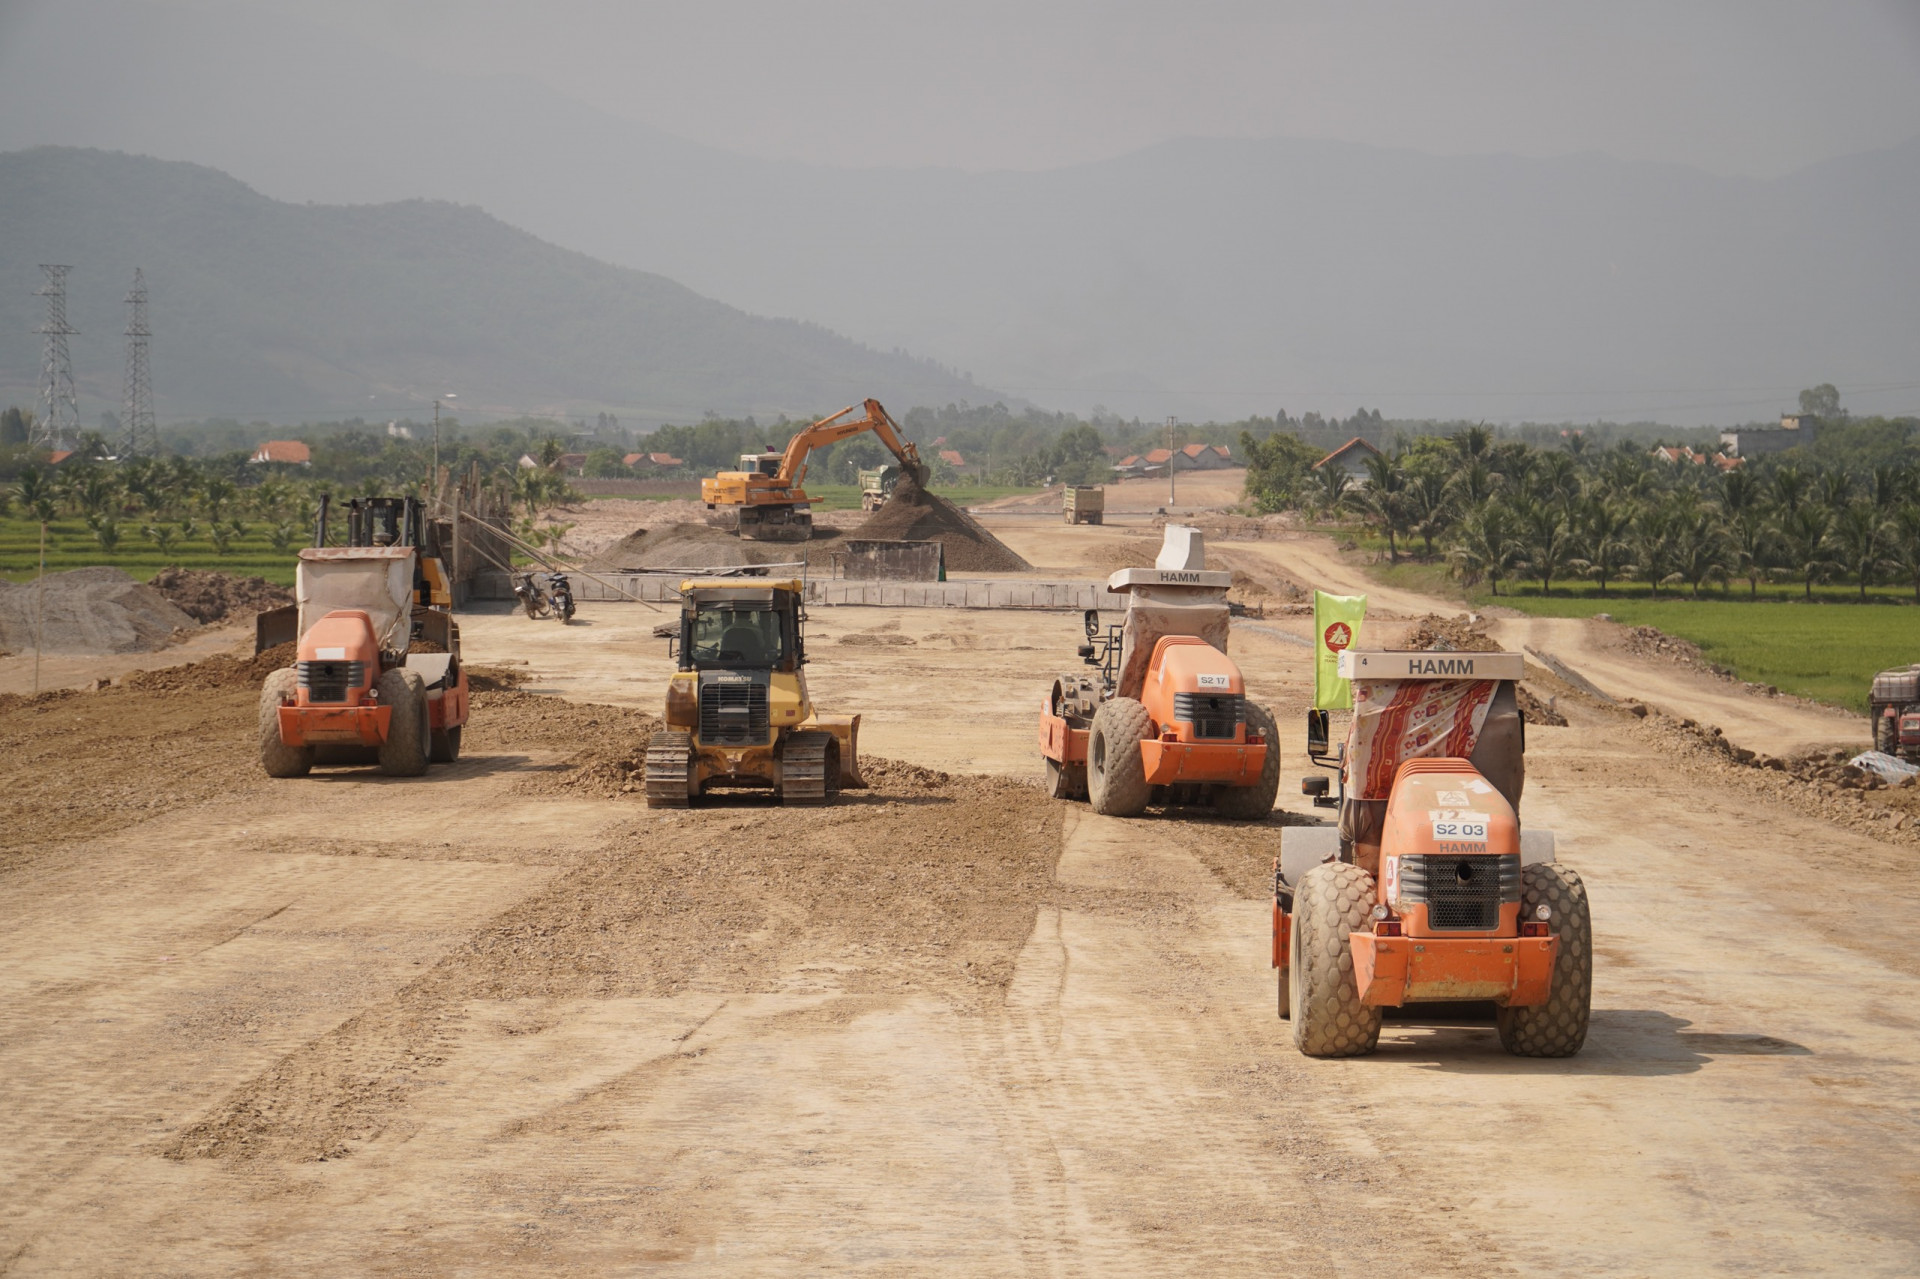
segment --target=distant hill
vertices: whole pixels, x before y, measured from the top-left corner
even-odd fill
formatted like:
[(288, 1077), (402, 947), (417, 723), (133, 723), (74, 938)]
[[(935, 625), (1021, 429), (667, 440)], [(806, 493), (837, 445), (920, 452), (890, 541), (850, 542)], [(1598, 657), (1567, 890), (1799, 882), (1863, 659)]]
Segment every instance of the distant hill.
[(415, 415), (440, 392), (455, 391), (466, 416), (611, 411), (633, 426), (698, 419), (706, 410), (730, 416), (826, 411), (871, 395), (902, 405), (993, 397), (992, 393), (926, 361), (869, 350), (816, 324), (752, 316), (653, 274), (620, 268), (547, 244), (474, 208), (427, 201), (353, 207), (279, 204), (215, 169), (107, 152), (48, 147), (0, 155), (0, 401), (27, 403), (38, 393), (41, 262), (69, 263), (69, 317), (81, 333), (71, 343), (85, 427), (120, 401), (126, 313), (123, 300), (136, 265), (144, 270), (150, 293), (153, 381), (162, 419), (206, 415), (279, 420)]

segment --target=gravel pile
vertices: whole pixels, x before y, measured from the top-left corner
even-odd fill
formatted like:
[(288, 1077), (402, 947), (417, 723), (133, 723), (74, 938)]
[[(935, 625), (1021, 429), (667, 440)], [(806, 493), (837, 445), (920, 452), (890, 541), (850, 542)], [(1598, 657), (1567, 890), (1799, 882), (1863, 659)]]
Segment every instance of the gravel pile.
[(849, 535), (858, 539), (894, 541), (937, 541), (943, 544), (947, 569), (964, 572), (1014, 572), (1031, 570), (1031, 565), (953, 503), (921, 488), (910, 476), (902, 478), (885, 504)]
[[(178, 632), (193, 630), (197, 621), (161, 592), (116, 568), (101, 566), (49, 574), (38, 582), (16, 583), (0, 581), (0, 650), (18, 653), (34, 648), (37, 628), (41, 651), (50, 653), (99, 654), (155, 651), (168, 646)], [(36, 603), (40, 620), (36, 629)]]

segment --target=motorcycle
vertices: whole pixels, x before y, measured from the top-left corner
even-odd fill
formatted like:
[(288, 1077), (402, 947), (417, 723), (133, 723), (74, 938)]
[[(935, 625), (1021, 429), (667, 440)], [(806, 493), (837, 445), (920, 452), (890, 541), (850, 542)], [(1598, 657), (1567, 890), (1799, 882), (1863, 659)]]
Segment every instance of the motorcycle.
[(558, 616), (563, 625), (570, 622), (575, 613), (575, 604), (567, 574), (557, 572), (549, 575), (549, 603), (551, 611)]
[(547, 596), (535, 586), (532, 573), (524, 573), (513, 576), (513, 592), (529, 618), (538, 618), (547, 615), (550, 607)]

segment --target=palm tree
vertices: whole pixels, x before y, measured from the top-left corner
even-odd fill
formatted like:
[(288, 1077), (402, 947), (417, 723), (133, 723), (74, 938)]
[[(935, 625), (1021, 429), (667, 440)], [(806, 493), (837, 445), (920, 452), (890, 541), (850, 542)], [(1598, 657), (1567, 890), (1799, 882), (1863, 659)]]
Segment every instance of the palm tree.
[(1313, 473), (1313, 487), (1316, 504), (1323, 515), (1331, 513), (1343, 503), (1351, 483), (1351, 477), (1340, 465), (1323, 465)]
[(1581, 522), (1586, 555), (1579, 566), (1588, 575), (1598, 579), (1601, 596), (1606, 597), (1608, 581), (1633, 571), (1635, 565), (1634, 514), (1630, 506), (1594, 497), (1583, 506)]
[(1852, 500), (1854, 485), (1853, 477), (1842, 469), (1816, 471), (1814, 489), (1818, 501), (1837, 514)]
[(1505, 507), (1498, 503), (1489, 503), (1472, 514), (1460, 527), (1460, 534), (1449, 554), (1454, 563), (1454, 571), (1469, 585), (1485, 578), (1491, 584), (1492, 594), (1497, 597), (1499, 579), (1509, 576), (1520, 555), (1519, 546), (1513, 534), (1512, 517)]
[(1498, 480), (1483, 459), (1476, 458), (1458, 469), (1448, 482), (1453, 489), (1460, 506), (1468, 510), (1478, 510), (1491, 500), (1497, 488)]
[(1367, 456), (1368, 484), (1347, 494), (1348, 502), (1362, 513), (1367, 522), (1383, 532), (1389, 542), (1390, 564), (1398, 565), (1397, 536), (1409, 523), (1410, 507), (1406, 496), (1407, 476), (1397, 460), (1380, 454)]
[(1883, 516), (1870, 500), (1855, 500), (1843, 506), (1834, 522), (1832, 541), (1837, 562), (1857, 577), (1860, 602), (1865, 602), (1869, 578), (1884, 565)]
[(1569, 512), (1580, 495), (1581, 486), (1578, 465), (1574, 457), (1566, 453), (1548, 453), (1541, 459), (1534, 477), (1534, 491), (1536, 496), (1555, 503), (1565, 512)]
[(1712, 511), (1702, 507), (1696, 507), (1690, 513), (1677, 517), (1672, 524), (1674, 576), (1690, 584), (1692, 598), (1698, 599), (1701, 584), (1708, 579), (1725, 581), (1727, 573), (1727, 551), (1725, 539)]
[(1757, 582), (1770, 563), (1777, 539), (1776, 529), (1758, 505), (1748, 505), (1731, 514), (1724, 525), (1732, 562), (1730, 566), (1750, 582), (1750, 598), (1757, 598)]
[(1806, 498), (1811, 486), (1809, 478), (1798, 466), (1790, 463), (1779, 466), (1771, 476), (1775, 499), (1789, 517), (1795, 514)]
[(1920, 502), (1907, 502), (1897, 511), (1888, 526), (1888, 540), (1887, 563), (1913, 584), (1916, 604), (1920, 604)]
[(1518, 534), (1521, 539), (1525, 566), (1541, 580), (1543, 596), (1550, 595), (1551, 580), (1566, 568), (1574, 557), (1574, 534), (1571, 522), (1564, 508), (1553, 501), (1528, 502), (1517, 509)]
[(1672, 579), (1675, 559), (1675, 527), (1683, 513), (1668, 502), (1641, 507), (1634, 522), (1634, 545), (1636, 553), (1638, 575), (1649, 583), (1652, 595), (1657, 599), (1660, 586)]
[(1444, 534), (1454, 521), (1455, 513), (1446, 478), (1436, 471), (1424, 470), (1412, 477), (1406, 491), (1411, 533), (1422, 538), (1425, 549), (1424, 558), (1430, 561), (1434, 558), (1434, 539)]
[(1485, 459), (1492, 446), (1494, 433), (1482, 423), (1466, 429), (1453, 437), (1454, 446), (1461, 462), (1468, 465)]
[(1805, 583), (1805, 597), (1811, 600), (1811, 586), (1816, 579), (1822, 580), (1839, 566), (1832, 556), (1828, 541), (1833, 522), (1833, 513), (1826, 507), (1804, 502), (1788, 514), (1780, 524), (1780, 543), (1787, 566)]

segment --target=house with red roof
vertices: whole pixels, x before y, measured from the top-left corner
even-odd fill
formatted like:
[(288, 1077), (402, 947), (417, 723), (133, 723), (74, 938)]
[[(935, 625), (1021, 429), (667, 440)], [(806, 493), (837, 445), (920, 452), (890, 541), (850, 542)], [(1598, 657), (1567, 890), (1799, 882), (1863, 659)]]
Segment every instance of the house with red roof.
[(1315, 463), (1312, 469), (1317, 470), (1333, 466), (1345, 471), (1349, 478), (1358, 481), (1365, 481), (1367, 477), (1367, 458), (1385, 456), (1382, 452), (1363, 438), (1356, 436)]
[(311, 450), (306, 443), (295, 440), (267, 441), (260, 445), (248, 459), (249, 464), (311, 465)]

